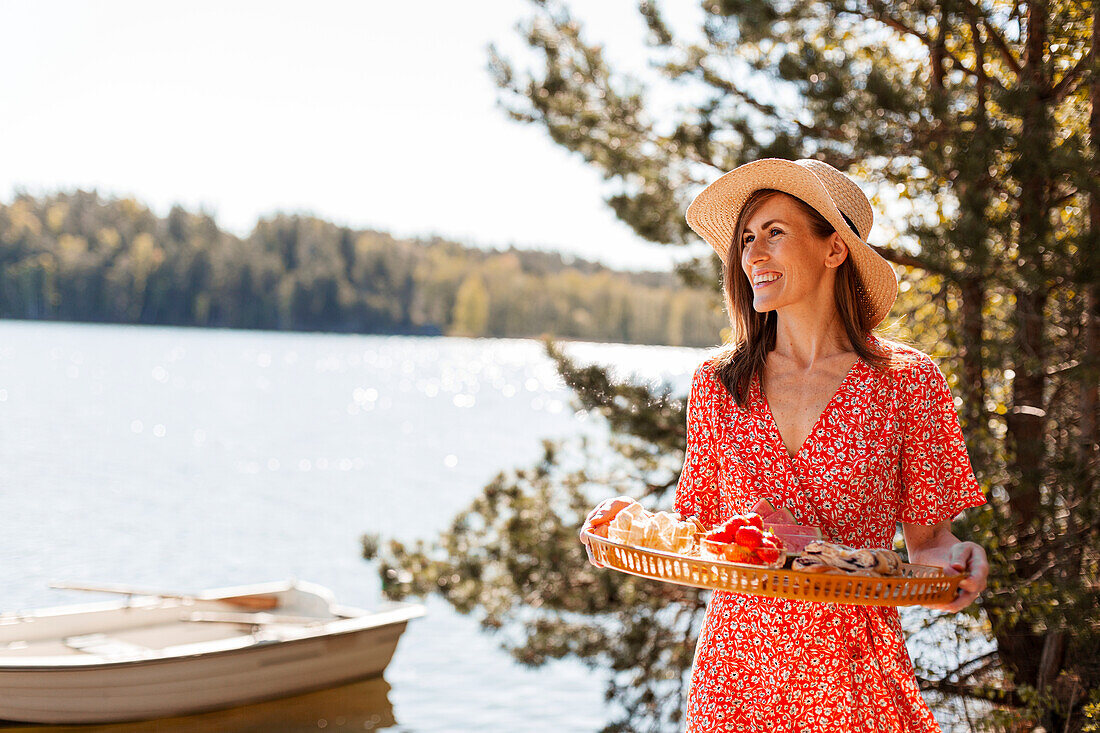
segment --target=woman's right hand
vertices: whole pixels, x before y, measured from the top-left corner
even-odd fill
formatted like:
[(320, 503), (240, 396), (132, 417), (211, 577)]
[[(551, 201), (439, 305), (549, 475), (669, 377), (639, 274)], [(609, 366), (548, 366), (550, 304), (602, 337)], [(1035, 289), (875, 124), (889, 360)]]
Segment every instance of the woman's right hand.
[(590, 512), (583, 523), (579, 536), (586, 549), (590, 563), (597, 567), (605, 567), (595, 559), (586, 532), (600, 534), (597, 529), (601, 527), (605, 528), (602, 535), (606, 537), (606, 527), (617, 514), (625, 507), (634, 502), (630, 497), (620, 496), (603, 501)]

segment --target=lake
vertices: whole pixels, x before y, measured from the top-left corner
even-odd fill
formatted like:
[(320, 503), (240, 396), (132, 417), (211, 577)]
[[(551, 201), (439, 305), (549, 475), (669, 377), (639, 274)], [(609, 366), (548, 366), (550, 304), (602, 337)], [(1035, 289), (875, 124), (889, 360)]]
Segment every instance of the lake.
[[(360, 336), (16, 322), (0, 322), (0, 480), (7, 510), (0, 539), (0, 611), (107, 599), (102, 595), (48, 589), (52, 581), (111, 582), (181, 591), (294, 577), (330, 586), (341, 603), (370, 608), (381, 601), (376, 567), (360, 558), (359, 537), (368, 532), (405, 540), (434, 537), (502, 469), (529, 466), (541, 456), (541, 439), (603, 431), (595, 420), (574, 413), (568, 392), (538, 340)], [(513, 731), (519, 719), (527, 730), (597, 730), (611, 715), (603, 699), (604, 679), (578, 663), (558, 662), (534, 671), (516, 664), (471, 618), (458, 615), (439, 599), (428, 599), (428, 616), (411, 622), (386, 673), (376, 712), (345, 712), (307, 714), (301, 730), (315, 730), (323, 717), (331, 729), (362, 730), (373, 714), (395, 731)], [(692, 349), (574, 343), (567, 350), (579, 359), (614, 363), (620, 376), (667, 381), (685, 392), (701, 351)], [(244, 731), (259, 723), (223, 718), (218, 726)]]
[[(104, 600), (104, 595), (48, 589), (49, 582), (119, 583), (179, 592), (295, 577), (328, 585), (343, 604), (371, 608), (382, 603), (376, 567), (360, 558), (360, 535), (431, 540), (501, 470), (531, 466), (542, 454), (541, 440), (583, 434), (607, 436), (601, 421), (574, 410), (565, 387), (538, 340), (334, 335), (0, 321), (0, 479), (6, 512), (0, 539), (0, 611)], [(168, 722), (71, 728), (13, 727), (9, 730), (226, 731), (388, 730), (427, 733), (438, 731), (596, 731), (615, 714), (604, 700), (605, 677), (573, 661), (559, 661), (534, 670), (515, 664), (494, 639), (437, 598), (429, 598), (427, 616), (411, 622), (384, 677), (302, 697)], [(576, 343), (565, 344), (576, 360), (612, 365), (615, 377), (670, 385), (676, 395), (686, 394), (703, 349)]]

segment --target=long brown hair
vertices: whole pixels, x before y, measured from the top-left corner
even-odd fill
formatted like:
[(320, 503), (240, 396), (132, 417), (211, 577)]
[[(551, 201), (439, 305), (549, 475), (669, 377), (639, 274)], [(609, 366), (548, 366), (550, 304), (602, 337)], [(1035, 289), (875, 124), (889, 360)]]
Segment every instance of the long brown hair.
[[(712, 359), (716, 375), (740, 408), (746, 406), (753, 376), (762, 375), (768, 352), (775, 349), (777, 333), (777, 311), (759, 313), (754, 310), (751, 283), (741, 267), (744, 228), (746, 223), (762, 204), (776, 195), (788, 195), (806, 215), (813, 233), (822, 239), (837, 231), (816, 209), (795, 196), (773, 189), (760, 189), (750, 195), (739, 214), (732, 243), (723, 270), (723, 289), (726, 309), (730, 319), (731, 333), (726, 348)], [(857, 356), (879, 371), (887, 371), (894, 365), (889, 352), (876, 350), (866, 338), (872, 333), (871, 314), (858, 304), (864, 299), (863, 288), (859, 275), (849, 255), (838, 268), (835, 289), (835, 303), (847, 337)], [(854, 232), (855, 226), (845, 217)]]

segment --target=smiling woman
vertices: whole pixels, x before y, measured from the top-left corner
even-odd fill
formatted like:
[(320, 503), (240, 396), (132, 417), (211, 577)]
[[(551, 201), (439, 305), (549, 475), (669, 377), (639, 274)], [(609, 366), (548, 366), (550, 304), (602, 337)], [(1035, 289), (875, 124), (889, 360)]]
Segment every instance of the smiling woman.
[[(676, 490), (676, 511), (712, 527), (763, 502), (788, 511), (800, 524), (819, 527), (828, 540), (859, 548), (889, 548), (900, 522), (912, 561), (969, 573), (949, 611), (967, 606), (984, 587), (988, 566), (981, 546), (955, 538), (949, 523), (962, 510), (985, 502), (974, 476), (947, 380), (927, 354), (872, 333), (889, 312), (898, 291), (893, 268), (865, 243), (873, 218), (868, 199), (847, 176), (820, 161), (768, 159), (740, 166), (705, 189), (688, 208), (687, 220), (723, 257), (726, 301), (734, 335), (725, 350), (697, 367), (688, 398), (686, 460)], [(896, 609), (814, 602), (714, 591), (696, 649), (687, 704), (687, 730), (695, 733), (749, 730), (828, 732), (940, 730), (918, 689)]]

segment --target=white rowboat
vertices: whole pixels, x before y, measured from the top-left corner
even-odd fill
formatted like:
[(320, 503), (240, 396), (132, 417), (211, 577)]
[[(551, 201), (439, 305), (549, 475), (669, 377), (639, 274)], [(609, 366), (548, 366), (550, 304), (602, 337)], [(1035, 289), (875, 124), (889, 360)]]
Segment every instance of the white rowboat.
[(92, 723), (132, 721), (203, 712), (322, 689), (383, 673), (409, 620), (424, 615), (423, 605), (401, 603), (377, 612), (336, 605), (329, 589), (300, 580), (206, 590), (195, 595), (142, 593), (114, 587), (57, 586), (127, 594), (127, 599), (0, 614), (0, 720), (47, 723)]

